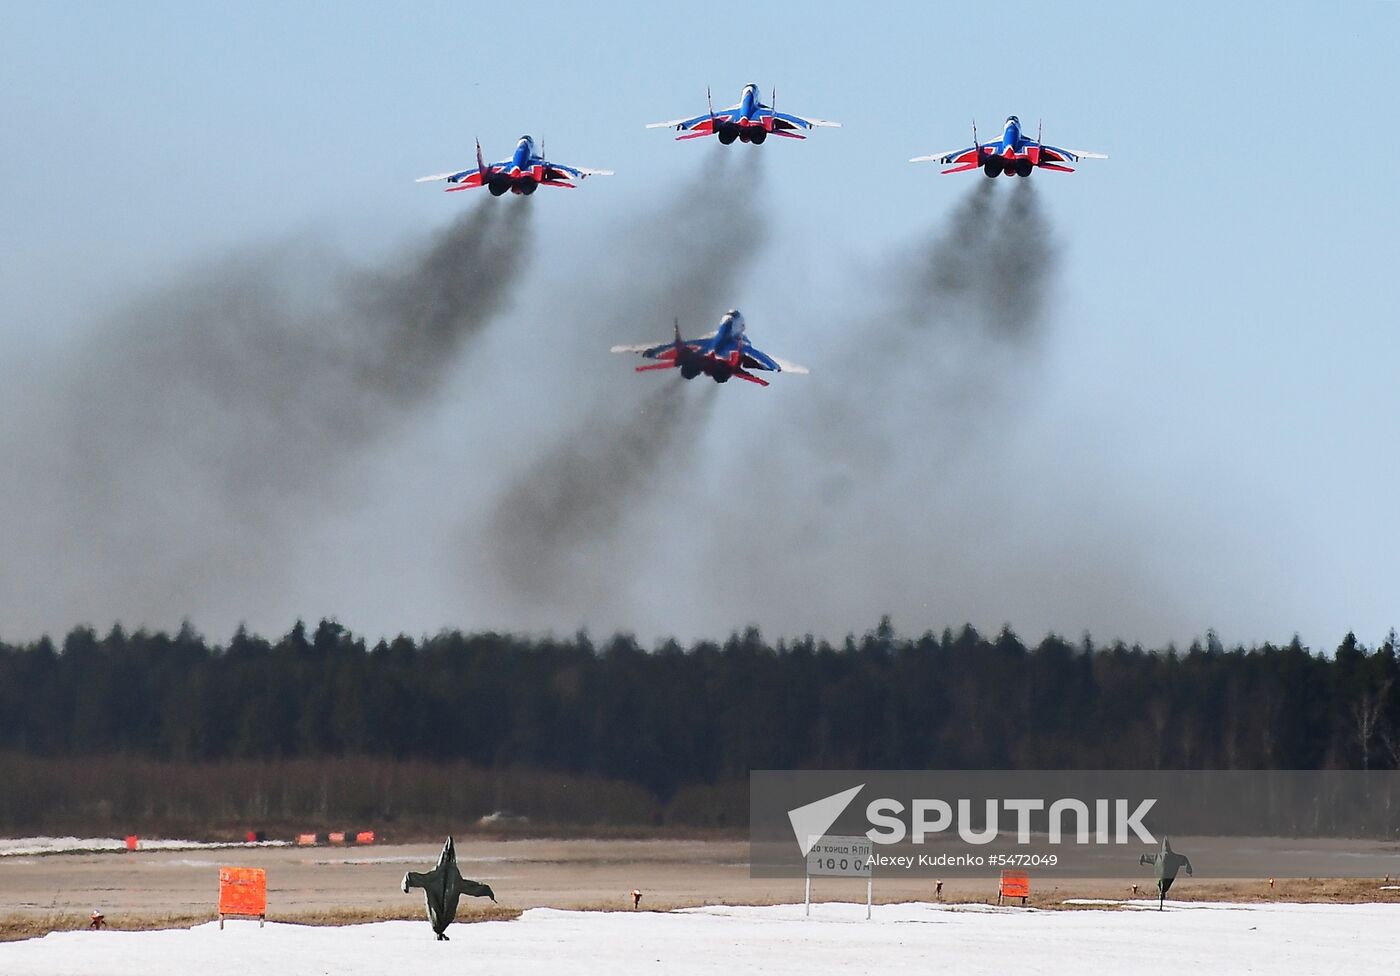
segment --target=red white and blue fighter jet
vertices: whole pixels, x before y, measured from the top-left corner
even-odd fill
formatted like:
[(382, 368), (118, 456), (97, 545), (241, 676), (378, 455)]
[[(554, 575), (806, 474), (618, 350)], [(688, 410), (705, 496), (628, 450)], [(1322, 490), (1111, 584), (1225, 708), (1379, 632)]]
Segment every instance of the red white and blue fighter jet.
[(724, 314), (718, 329), (702, 337), (687, 340), (682, 338), (677, 319), (674, 328), (674, 339), (670, 342), (653, 345), (620, 345), (611, 347), (613, 353), (636, 353), (658, 362), (636, 367), (637, 372), (678, 368), (685, 379), (692, 379), (701, 374), (709, 376), (717, 383), (724, 383), (735, 376), (762, 386), (768, 386), (768, 381), (753, 374), (752, 370), (806, 374), (808, 370), (804, 367), (769, 356), (753, 346), (745, 334), (745, 320), (738, 310), (730, 310)]
[[(815, 127), (840, 127), (840, 123), (776, 112), (772, 103), (766, 104), (761, 102), (757, 84), (749, 84), (744, 87), (740, 102), (716, 112), (710, 104), (708, 113), (692, 117), (648, 124), (646, 128), (673, 128), (683, 133), (676, 140), (694, 139), (716, 134), (721, 143), (728, 145), (737, 140), (745, 143), (762, 144), (770, 134), (788, 138), (803, 139), (807, 137), (794, 130), (810, 130)], [(707, 104), (711, 97), (707, 89)], [(777, 99), (774, 91), (773, 102)]]
[(486, 186), (493, 196), (500, 196), (509, 191), (515, 194), (530, 195), (540, 186), (574, 188), (577, 181), (592, 175), (613, 175), (613, 171), (574, 167), (548, 161), (537, 151), (532, 137), (525, 135), (519, 139), (513, 156), (509, 159), (489, 164), (485, 163), (479, 141), (476, 145), (477, 163), (476, 168), (421, 177), (416, 182), (446, 181), (455, 185), (447, 188), (447, 192), (478, 188)]
[(1073, 173), (1073, 168), (1063, 164), (1084, 159), (1107, 159), (1106, 154), (1077, 150), (1069, 150), (1042, 144), (1039, 130), (1035, 140), (1024, 135), (1018, 118), (1010, 115), (1005, 122), (1001, 139), (987, 144), (979, 144), (974, 121), (972, 134), (974, 142), (971, 147), (951, 152), (915, 157), (910, 162), (937, 162), (952, 167), (941, 171), (946, 174), (981, 168), (990, 179), (1004, 173), (1027, 177), (1036, 168)]

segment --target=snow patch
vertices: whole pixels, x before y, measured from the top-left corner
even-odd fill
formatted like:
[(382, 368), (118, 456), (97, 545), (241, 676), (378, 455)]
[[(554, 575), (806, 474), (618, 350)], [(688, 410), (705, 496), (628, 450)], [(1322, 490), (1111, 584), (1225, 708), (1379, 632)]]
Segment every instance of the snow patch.
[[(126, 852), (125, 838), (42, 837), (0, 838), (0, 857), (11, 857), (68, 853)], [(173, 839), (149, 839), (144, 837), (139, 840), (138, 851), (161, 850), (197, 850), (208, 849), (287, 846), (287, 841), (239, 842), (207, 842)]]
[(1190, 903), (1191, 911), (967, 911), (955, 906), (916, 903), (875, 906), (873, 921), (866, 922), (864, 904), (817, 903), (808, 919), (799, 904), (764, 907), (718, 906), (667, 913), (643, 911), (583, 912), (539, 908), (526, 911), (519, 920), (453, 925), (449, 942), (436, 942), (426, 922), (395, 921), (334, 928), (236, 921), (159, 932), (64, 932), (25, 942), (0, 944), (0, 972), (8, 976), (187, 976), (246, 976), (250, 971), (275, 976), (320, 972), (359, 976), (419, 970), (554, 976), (565, 968), (576, 976), (606, 976), (643, 971), (678, 976), (763, 972), (784, 974), (867, 973), (882, 976), (933, 969), (961, 974), (1033, 972), (1040, 976), (1206, 972), (1223, 976), (1251, 973), (1389, 972), (1400, 953), (1400, 905), (1256, 904)]

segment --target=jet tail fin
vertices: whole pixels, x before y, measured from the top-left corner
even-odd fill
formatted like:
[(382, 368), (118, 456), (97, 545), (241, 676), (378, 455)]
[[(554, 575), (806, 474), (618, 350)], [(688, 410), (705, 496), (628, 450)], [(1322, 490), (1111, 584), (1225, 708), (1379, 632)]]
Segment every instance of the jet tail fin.
[(476, 155), (478, 170), (484, 182), (487, 177), (487, 169), (484, 160), (482, 149), (480, 145), (479, 138), (476, 141)]

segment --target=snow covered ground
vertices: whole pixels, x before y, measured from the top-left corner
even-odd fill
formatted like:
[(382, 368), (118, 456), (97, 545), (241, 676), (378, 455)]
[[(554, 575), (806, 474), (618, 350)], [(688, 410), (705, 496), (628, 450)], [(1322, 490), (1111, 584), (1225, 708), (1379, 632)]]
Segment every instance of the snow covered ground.
[[(69, 836), (54, 837), (0, 838), (0, 857), (82, 852), (126, 851), (125, 838), (81, 838)], [(241, 842), (225, 843), (140, 838), (138, 850), (189, 850), (260, 846), (286, 846), (287, 841), (269, 841), (250, 844)]]
[(220, 932), (216, 922), (178, 931), (53, 933), (42, 939), (0, 945), (0, 972), (8, 976), (126, 976), (221, 976), (327, 974), (350, 976), (431, 970), (465, 973), (613, 976), (643, 972), (666, 974), (760, 972), (775, 974), (870, 973), (892, 976), (906, 972), (1068, 974), (1300, 974), (1393, 972), (1400, 953), (1400, 905), (1252, 905), (1167, 902), (1167, 911), (1046, 911), (910, 904), (875, 906), (873, 921), (865, 921), (865, 905), (818, 904), (806, 920), (802, 906), (716, 907), (671, 913), (529, 910), (517, 921), (454, 925), (450, 942), (436, 943), (426, 922), (387, 922), (338, 928), (232, 921)]

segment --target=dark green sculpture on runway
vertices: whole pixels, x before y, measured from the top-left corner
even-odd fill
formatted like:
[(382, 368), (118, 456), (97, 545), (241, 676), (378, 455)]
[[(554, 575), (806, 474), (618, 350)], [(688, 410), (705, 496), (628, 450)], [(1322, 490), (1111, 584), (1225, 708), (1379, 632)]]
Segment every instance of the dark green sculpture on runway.
[(448, 836), (436, 867), (431, 872), (406, 872), (402, 882), (402, 889), (406, 894), (413, 886), (425, 890), (427, 915), (438, 940), (446, 941), (445, 929), (455, 918), (460, 896), (488, 897), (495, 901), (494, 893), (489, 885), (463, 878), (457, 866), (453, 838)]
[(1189, 858), (1173, 851), (1168, 838), (1164, 837), (1162, 849), (1158, 854), (1143, 854), (1140, 858), (1140, 865), (1155, 864), (1155, 875), (1159, 892), (1159, 911), (1163, 909), (1165, 896), (1175, 879), (1180, 868), (1184, 866), (1188, 876), (1193, 876), (1193, 871)]

